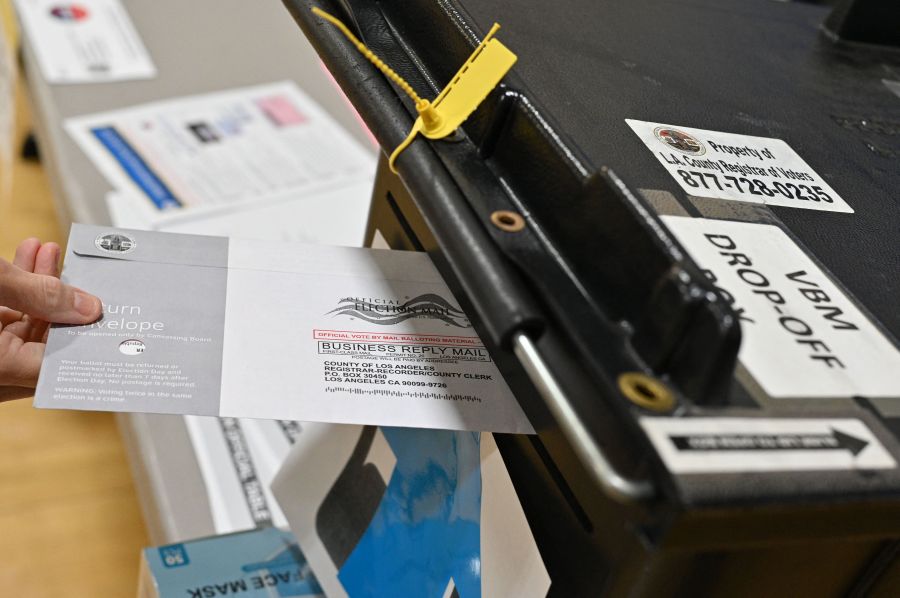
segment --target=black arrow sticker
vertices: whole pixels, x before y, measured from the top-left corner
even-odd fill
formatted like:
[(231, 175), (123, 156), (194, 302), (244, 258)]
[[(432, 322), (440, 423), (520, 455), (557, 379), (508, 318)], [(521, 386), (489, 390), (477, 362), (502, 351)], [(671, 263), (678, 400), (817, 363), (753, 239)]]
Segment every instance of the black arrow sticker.
[(678, 451), (786, 451), (809, 450), (846, 450), (856, 456), (868, 446), (869, 442), (838, 430), (830, 427), (830, 433), (824, 434), (694, 434), (669, 436)]

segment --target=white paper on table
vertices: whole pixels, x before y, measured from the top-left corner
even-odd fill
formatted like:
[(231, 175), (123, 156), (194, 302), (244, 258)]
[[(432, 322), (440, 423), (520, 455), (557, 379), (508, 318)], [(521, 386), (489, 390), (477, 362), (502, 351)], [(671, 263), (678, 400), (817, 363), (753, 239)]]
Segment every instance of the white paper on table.
[(206, 212), (189, 210), (184, 213), (160, 213), (144, 199), (131, 193), (111, 191), (106, 196), (106, 203), (111, 221), (115, 227), (201, 235), (224, 236), (246, 239), (323, 243), (346, 246), (362, 246), (367, 223), (371, 191), (371, 180), (359, 180), (343, 186), (293, 198), (258, 203), (241, 209)]
[(348, 188), (366, 181), (371, 189), (375, 166), (374, 152), (364, 148), (292, 82), (282, 82), (150, 103), (120, 110), (71, 118), (64, 123), (68, 131), (116, 190), (144, 198), (147, 207), (162, 215), (205, 215), (255, 206), (268, 201), (296, 200)]
[(156, 230), (157, 215), (143, 205), (143, 200), (131, 194), (115, 191), (109, 191), (105, 196), (105, 202), (110, 218), (111, 224), (116, 227), (144, 230)]
[(216, 533), (225, 534), (271, 524), (282, 528), (288, 525), (272, 495), (269, 487), (273, 478), (281, 466), (301, 428), (296, 422), (281, 421), (185, 416), (184, 419), (204, 482)]
[(546, 595), (551, 582), (504, 464), (491, 434), (481, 433), (313, 424), (304, 426), (304, 430), (272, 484), (273, 492), (325, 594), (330, 598), (378, 595), (393, 596), (451, 596), (455, 588), (459, 595), (536, 597)]
[(61, 3), (55, 0), (14, 0), (21, 24), (47, 83), (88, 83), (153, 78), (158, 73), (127, 13), (119, 0), (81, 0), (77, 3)]

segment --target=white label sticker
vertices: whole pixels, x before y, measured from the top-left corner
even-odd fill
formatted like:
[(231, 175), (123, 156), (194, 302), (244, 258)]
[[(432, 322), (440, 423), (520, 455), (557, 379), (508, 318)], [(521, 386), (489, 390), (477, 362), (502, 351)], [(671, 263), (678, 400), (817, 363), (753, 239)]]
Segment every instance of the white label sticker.
[(856, 419), (697, 418), (643, 417), (640, 423), (671, 473), (711, 473), (779, 471), (885, 469), (897, 467), (895, 460), (864, 423)]
[(743, 365), (770, 397), (777, 398), (900, 397), (900, 352), (863, 314), (783, 231), (771, 225), (665, 216), (662, 220), (713, 282), (730, 300), (740, 320), (743, 336), (739, 357)]
[(849, 213), (854, 211), (786, 142), (777, 139), (733, 134), (629, 119), (625, 120), (686, 193), (691, 195), (771, 205)]

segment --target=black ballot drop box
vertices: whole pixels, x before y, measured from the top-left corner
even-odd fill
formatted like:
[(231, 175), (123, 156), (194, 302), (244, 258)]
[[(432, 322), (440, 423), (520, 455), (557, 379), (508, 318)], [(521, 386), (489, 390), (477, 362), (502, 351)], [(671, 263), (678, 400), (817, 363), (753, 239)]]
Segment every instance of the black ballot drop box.
[[(897, 596), (900, 588), (900, 371), (895, 369), (900, 318), (900, 3), (875, 0), (822, 4), (763, 0), (578, 0), (552, 4), (521, 0), (285, 0), (286, 6), (388, 155), (402, 142), (417, 116), (411, 101), (331, 26), (309, 11), (315, 5), (337, 16), (423, 97), (432, 98), (449, 82), (495, 20), (503, 26), (498, 36), (519, 61), (454, 135), (434, 142), (420, 137), (398, 156), (395, 175), (382, 158), (376, 179), (368, 240), (380, 234), (392, 248), (428, 251), (472, 320), (538, 433), (534, 436), (495, 436), (552, 579), (552, 596)], [(727, 265), (745, 284), (752, 310), (716, 276)], [(709, 253), (700, 259), (683, 231), (692, 226)], [(779, 267), (802, 257), (809, 264), (774, 276)], [(700, 261), (729, 259), (715, 269)]]

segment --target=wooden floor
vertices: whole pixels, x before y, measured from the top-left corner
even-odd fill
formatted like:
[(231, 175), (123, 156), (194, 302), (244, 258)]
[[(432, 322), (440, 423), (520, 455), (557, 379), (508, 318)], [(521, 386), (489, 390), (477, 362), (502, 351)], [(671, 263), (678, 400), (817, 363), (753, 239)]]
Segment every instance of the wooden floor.
[[(125, 597), (135, 595), (140, 549), (148, 543), (121, 439), (112, 414), (35, 410), (29, 400), (0, 403), (0, 596), (36, 598)], [(35, 235), (43, 240), (64, 241), (57, 225), (48, 183), (40, 165), (17, 159), (11, 171), (0, 163), (0, 256), (10, 260), (18, 240)], [(16, 149), (29, 127), (27, 96), (19, 80), (16, 102)], [(0, 0), (0, 15), (8, 44), (13, 35), (9, 0)], [(12, 174), (12, 187), (6, 187)]]

